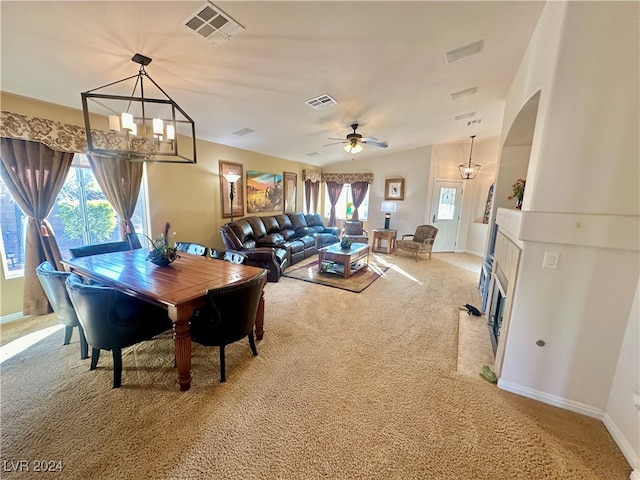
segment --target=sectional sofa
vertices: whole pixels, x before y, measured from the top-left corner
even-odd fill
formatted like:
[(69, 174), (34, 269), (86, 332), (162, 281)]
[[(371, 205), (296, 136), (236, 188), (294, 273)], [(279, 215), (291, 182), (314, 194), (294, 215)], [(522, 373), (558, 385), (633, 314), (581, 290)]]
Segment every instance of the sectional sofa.
[(277, 282), (286, 268), (317, 253), (319, 248), (339, 242), (339, 229), (335, 227), (325, 227), (322, 218), (319, 214), (305, 214), (298, 212), (271, 216), (264, 216), (244, 217), (222, 226), (220, 231), (225, 248), (241, 252), (247, 256), (247, 264), (268, 269), (268, 281)]

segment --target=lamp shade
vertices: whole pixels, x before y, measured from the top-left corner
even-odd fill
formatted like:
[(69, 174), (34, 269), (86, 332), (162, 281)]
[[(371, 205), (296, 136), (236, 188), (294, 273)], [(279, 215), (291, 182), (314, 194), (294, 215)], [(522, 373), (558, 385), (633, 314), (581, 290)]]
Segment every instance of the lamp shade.
[(344, 149), (347, 153), (356, 154), (362, 151), (364, 149), (363, 148), (360, 144), (356, 143), (350, 143), (346, 145), (345, 145)]
[(395, 213), (396, 211), (396, 204), (395, 202), (383, 201), (381, 204), (381, 212), (390, 213)]
[(237, 174), (228, 173), (223, 175), (226, 180), (230, 183), (234, 183), (238, 181), (239, 180), (241, 176)]

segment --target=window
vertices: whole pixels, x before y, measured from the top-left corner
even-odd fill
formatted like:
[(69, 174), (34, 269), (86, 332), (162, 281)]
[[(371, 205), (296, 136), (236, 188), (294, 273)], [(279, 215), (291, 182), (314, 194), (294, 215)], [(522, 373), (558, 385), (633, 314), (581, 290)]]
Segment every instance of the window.
[[(69, 248), (83, 245), (120, 240), (119, 225), (120, 218), (106, 199), (96, 180), (85, 155), (75, 154), (72, 166), (48, 219), (52, 226), (63, 258), (70, 258)], [(24, 275), (24, 261), (26, 225), (27, 217), (13, 199), (2, 179), (0, 179), (0, 229), (1, 233), (0, 250), (3, 260), (5, 279)], [(144, 232), (145, 218), (143, 189), (141, 189), (132, 221), (137, 232)]]
[[(351, 220), (353, 213), (353, 199), (350, 184), (344, 184), (343, 188), (337, 203), (336, 204), (336, 219), (347, 220)], [(363, 221), (368, 221), (368, 214), (369, 190), (368, 188), (365, 198), (360, 206), (358, 210), (359, 214), (359, 219)], [(325, 211), (324, 216), (329, 218), (331, 206), (326, 188), (325, 190)]]

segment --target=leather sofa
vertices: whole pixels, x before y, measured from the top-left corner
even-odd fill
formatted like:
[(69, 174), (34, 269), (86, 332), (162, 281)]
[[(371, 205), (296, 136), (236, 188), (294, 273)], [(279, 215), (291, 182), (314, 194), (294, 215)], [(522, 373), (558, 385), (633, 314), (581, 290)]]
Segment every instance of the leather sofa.
[[(297, 212), (272, 216), (244, 217), (222, 226), (220, 231), (225, 248), (238, 251), (247, 256), (247, 264), (268, 269), (268, 281), (277, 282), (287, 267), (316, 254), (318, 249), (330, 244), (338, 242), (339, 229), (332, 227), (325, 227), (319, 215), (306, 215)], [(307, 217), (311, 224), (307, 223)]]

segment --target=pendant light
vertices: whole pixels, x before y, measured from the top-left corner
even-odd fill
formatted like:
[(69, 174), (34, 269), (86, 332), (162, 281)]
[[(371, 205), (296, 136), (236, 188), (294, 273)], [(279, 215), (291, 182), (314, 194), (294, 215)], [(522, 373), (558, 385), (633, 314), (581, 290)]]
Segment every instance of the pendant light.
[(464, 180), (471, 180), (475, 178), (479, 171), (481, 167), (479, 164), (472, 162), (472, 154), (475, 135), (470, 136), (471, 140), (472, 140), (471, 145), (470, 153), (468, 163), (463, 163), (458, 166), (461, 178)]

